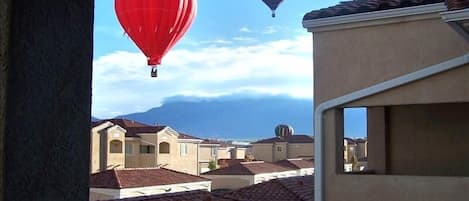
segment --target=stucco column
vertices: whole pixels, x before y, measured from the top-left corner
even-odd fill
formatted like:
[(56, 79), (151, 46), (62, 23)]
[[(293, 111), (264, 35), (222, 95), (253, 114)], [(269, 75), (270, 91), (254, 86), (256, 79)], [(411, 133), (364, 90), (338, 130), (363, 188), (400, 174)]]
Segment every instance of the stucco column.
[(367, 107), (367, 139), (369, 143), (368, 146), (368, 159), (367, 157), (368, 164), (368, 168), (378, 174), (386, 174), (386, 144), (387, 146), (386, 140), (387, 136), (386, 111), (386, 107)]
[[(10, 12), (5, 12), (5, 5), (9, 5), (7, 1), (0, 1), (0, 52), (1, 75), (0, 88), (0, 133), (4, 138), (4, 168), (2, 180), (5, 184), (3, 195), (5, 200), (88, 200), (90, 124), (91, 100), (93, 0), (13, 0), (10, 5)], [(8, 24), (11, 24), (9, 31), (10, 35), (6, 43), (3, 38), (8, 30)], [(4, 51), (8, 52), (8, 57), (4, 56)]]

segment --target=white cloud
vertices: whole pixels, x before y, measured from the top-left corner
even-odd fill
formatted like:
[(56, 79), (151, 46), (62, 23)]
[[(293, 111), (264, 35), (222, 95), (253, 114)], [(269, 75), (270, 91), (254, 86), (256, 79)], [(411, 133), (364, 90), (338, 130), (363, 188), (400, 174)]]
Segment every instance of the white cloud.
[(103, 119), (121, 114), (144, 111), (160, 105), (165, 98), (178, 95), (206, 97), (215, 97), (239, 93), (256, 93), (277, 95), (281, 94), (296, 97), (311, 98), (313, 94), (312, 42), (309, 34), (303, 34), (294, 38), (247, 45), (233, 46), (202, 46), (190, 49), (175, 49), (169, 52), (163, 60), (156, 79), (150, 77), (150, 68), (146, 66), (146, 58), (141, 53), (121, 51), (117, 51), (95, 59), (93, 63), (93, 115)]
[(248, 37), (233, 37), (232, 40), (242, 42), (248, 42), (252, 43), (253, 42), (257, 42), (258, 40), (254, 38)]
[(249, 33), (253, 31), (251, 30), (250, 29), (246, 27), (243, 27), (238, 31), (243, 32)]
[(279, 31), (279, 27), (273, 26), (268, 26), (264, 28), (261, 32), (265, 34), (271, 34), (275, 33)]

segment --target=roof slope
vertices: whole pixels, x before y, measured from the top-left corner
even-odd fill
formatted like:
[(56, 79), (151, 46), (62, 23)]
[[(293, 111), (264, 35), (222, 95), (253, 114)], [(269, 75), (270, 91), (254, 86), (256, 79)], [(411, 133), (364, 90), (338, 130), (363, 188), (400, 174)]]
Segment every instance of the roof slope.
[(205, 175), (253, 175), (265, 173), (278, 172), (289, 171), (294, 170), (294, 169), (262, 161), (254, 161), (252, 162), (241, 162), (241, 163), (226, 167), (214, 170), (204, 173), (202, 174)]
[(230, 199), (218, 197), (217, 197), (206, 191), (196, 190), (197, 191), (192, 191), (173, 193), (161, 194), (159, 195), (145, 196), (130, 198), (119, 199), (109, 200), (110, 201), (233, 201)]
[(284, 200), (307, 201), (313, 201), (314, 177), (312, 176), (302, 176), (300, 177), (294, 177), (275, 179), (265, 182), (242, 188), (241, 189), (224, 194), (223, 197), (239, 201), (269, 201)]
[(119, 189), (140, 187), (149, 186), (166, 185), (170, 184), (187, 183), (194, 182), (209, 181), (209, 179), (176, 171), (163, 168), (143, 168), (141, 169), (127, 169), (115, 170), (117, 169), (108, 170), (92, 174), (90, 178), (90, 187), (97, 188), (102, 188)]
[(105, 122), (110, 122), (123, 128), (127, 131), (126, 133), (126, 137), (140, 137), (136, 134), (143, 133), (157, 133), (167, 127), (165, 126), (153, 126), (141, 123), (136, 121), (124, 119), (103, 119), (105, 120), (95, 121), (97, 122), (92, 122), (92, 127), (95, 127)]
[(276, 137), (260, 140), (253, 143), (251, 144), (269, 143), (279, 142), (298, 143), (314, 143), (314, 139), (310, 136), (306, 135), (292, 135), (290, 136), (280, 137)]
[(298, 159), (286, 159), (288, 160), (283, 160), (275, 162), (275, 164), (285, 167), (290, 168), (296, 169), (309, 168), (313, 168), (313, 162), (312, 160)]
[(303, 20), (309, 20), (323, 18), (345, 15), (377, 11), (384, 10), (407, 7), (438, 3), (444, 2), (444, 0), (353, 0), (351, 1), (347, 1), (341, 2), (337, 5), (322, 9), (318, 10), (314, 10), (310, 12), (305, 14)]

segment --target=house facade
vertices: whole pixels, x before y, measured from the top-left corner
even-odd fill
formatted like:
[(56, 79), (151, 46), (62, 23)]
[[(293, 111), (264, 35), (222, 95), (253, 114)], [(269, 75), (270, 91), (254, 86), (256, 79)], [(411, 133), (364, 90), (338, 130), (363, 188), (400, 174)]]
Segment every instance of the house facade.
[(155, 167), (163, 167), (178, 171), (198, 175), (200, 170), (199, 165), (199, 146), (202, 140), (198, 138), (185, 134), (179, 133), (168, 126), (152, 126), (125, 119), (110, 119), (93, 122), (91, 130), (91, 162), (90, 167), (92, 173), (110, 169), (136, 168)]
[[(469, 108), (469, 45), (464, 30), (467, 26), (469, 13), (467, 1), (459, 1), (458, 8), (449, 10), (443, 1), (428, 0), (418, 1), (407, 0), (389, 1), (368, 0), (343, 2), (336, 6), (313, 11), (304, 16), (303, 24), (313, 36), (314, 62), (315, 132), (315, 201), (361, 200), (366, 201), (422, 200), (431, 201), (449, 200), (458, 201), (467, 200), (469, 193), (465, 187), (469, 186), (469, 156), (466, 152), (469, 141), (469, 116), (467, 112)], [(368, 171), (360, 174), (345, 174), (343, 170), (344, 162), (343, 142), (344, 136), (344, 107), (364, 107), (367, 111), (368, 146), (367, 151)], [(330, 85), (331, 80), (341, 80), (334, 85)], [(444, 16), (452, 16), (453, 22)]]
[(254, 159), (258, 160), (262, 160), (268, 162), (274, 162), (294, 158), (312, 159), (314, 156), (314, 140), (311, 136), (305, 135), (292, 135), (288, 136), (280, 137), (275, 137), (267, 139), (260, 140), (252, 143), (252, 152)]

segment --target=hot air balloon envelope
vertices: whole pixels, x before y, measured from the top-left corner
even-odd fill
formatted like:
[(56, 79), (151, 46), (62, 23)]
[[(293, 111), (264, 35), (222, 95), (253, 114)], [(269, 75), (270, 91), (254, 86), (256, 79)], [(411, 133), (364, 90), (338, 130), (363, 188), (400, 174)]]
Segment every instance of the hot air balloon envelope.
[[(176, 43), (186, 32), (190, 26), (196, 14), (196, 0), (115, 0), (115, 9), (117, 17), (125, 32), (133, 41), (137, 46), (148, 58), (148, 65), (155, 66), (160, 64), (163, 57)], [(156, 76), (156, 71), (154, 75)]]
[(279, 5), (279, 4), (283, 2), (283, 0), (262, 0), (272, 11), (272, 17), (275, 17), (275, 11)]

